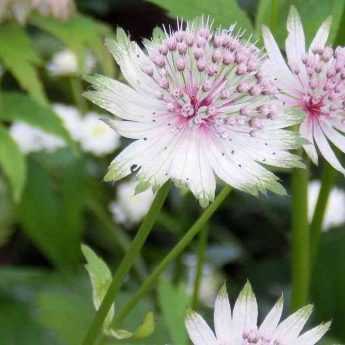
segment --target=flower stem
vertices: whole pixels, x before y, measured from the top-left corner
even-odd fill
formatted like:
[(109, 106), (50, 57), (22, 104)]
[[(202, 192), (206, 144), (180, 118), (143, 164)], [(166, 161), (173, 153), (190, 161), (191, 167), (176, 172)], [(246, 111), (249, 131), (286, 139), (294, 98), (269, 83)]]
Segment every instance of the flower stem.
[(85, 99), (83, 98), (82, 93), (83, 92), (81, 79), (75, 76), (71, 76), (69, 79), (70, 81), (70, 85), (73, 98), (74, 101), (78, 109), (82, 114), (86, 112), (87, 110), (87, 104)]
[(116, 316), (113, 324), (116, 326), (125, 318), (135, 305), (139, 302), (149, 289), (153, 287), (157, 279), (160, 275), (171, 262), (178, 256), (179, 256), (186, 247), (199, 232), (203, 229), (210, 218), (220, 206), (225, 199), (227, 197), (231, 190), (230, 186), (225, 186), (222, 190), (217, 196), (212, 204), (207, 208), (193, 225), (186, 233), (182, 238), (161, 262), (156, 267), (153, 271), (146, 279), (136, 293), (130, 300)]
[(197, 309), (199, 301), (199, 295), (202, 278), (204, 263), (205, 259), (205, 255), (207, 247), (208, 237), (208, 229), (207, 224), (202, 230), (199, 235), (199, 240), (197, 258), (197, 263), (194, 283), (193, 292), (192, 305), (192, 309)]
[(321, 186), (315, 209), (310, 227), (310, 240), (311, 262), (312, 266), (317, 255), (322, 227), (328, 200), (332, 187), (335, 181), (336, 176), (336, 172), (329, 164), (325, 162), (321, 182)]
[(292, 289), (291, 306), (292, 310), (295, 310), (307, 303), (308, 298), (310, 267), (309, 263), (310, 259), (310, 250), (309, 245), (310, 241), (309, 236), (309, 230), (307, 214), (307, 207), (308, 169), (295, 169), (292, 175), (292, 254)]
[[(129, 248), (131, 243), (130, 238), (119, 225), (111, 221), (106, 211), (93, 199), (88, 199), (86, 203), (89, 209), (95, 216), (103, 226), (105, 233), (104, 235), (109, 246), (113, 249), (113, 245), (117, 245), (125, 254)], [(144, 280), (147, 274), (147, 269), (144, 261), (139, 254), (134, 266), (136, 272), (141, 281)]]
[(171, 183), (167, 182), (157, 193), (157, 194), (135, 237), (127, 251), (127, 252), (116, 271), (108, 290), (97, 312), (82, 344), (85, 345), (93, 345), (102, 328), (103, 323), (108, 312), (117, 294), (126, 275), (136, 261), (139, 254), (144, 244), (154, 225), (170, 189)]

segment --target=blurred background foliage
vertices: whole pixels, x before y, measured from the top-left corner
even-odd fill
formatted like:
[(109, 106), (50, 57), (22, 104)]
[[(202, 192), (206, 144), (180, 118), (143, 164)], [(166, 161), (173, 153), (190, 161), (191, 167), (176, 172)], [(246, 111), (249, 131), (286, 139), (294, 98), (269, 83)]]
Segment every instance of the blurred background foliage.
[[(148, 1), (130, 0), (78, 0), (70, 16), (62, 18), (33, 11), (19, 23), (11, 15), (0, 13), (0, 298), (0, 345), (76, 345), (80, 343), (94, 312), (90, 286), (80, 249), (81, 242), (88, 243), (108, 264), (113, 272), (154, 196), (149, 191), (133, 198), (133, 185), (130, 180), (113, 186), (101, 180), (114, 154), (125, 144), (98, 119), (109, 115), (100, 113), (82, 98), (81, 93), (86, 87), (82, 75), (97, 72), (122, 80), (121, 73), (103, 46), (104, 37), (112, 36), (116, 26), (122, 26), (136, 41), (150, 36), (154, 27), (164, 24), (174, 26), (176, 17), (187, 19), (202, 15), (212, 15), (215, 25), (228, 26), (234, 22), (259, 41), (261, 24), (269, 25), (284, 50), (286, 18), (290, 5), (296, 5), (302, 17), (308, 40), (312, 37), (321, 22), (329, 16), (333, 17), (331, 40), (337, 44), (345, 44), (345, 0), (188, 0), (152, 0)], [(200, 290), (199, 307), (209, 313), (216, 291), (225, 279), (230, 285), (233, 298), (248, 277), (256, 292), (262, 312), (266, 311), (282, 292), (289, 300), (290, 197), (267, 195), (256, 199), (235, 191), (208, 225), (208, 243)], [(311, 294), (315, 307), (314, 322), (331, 319), (334, 323), (324, 343), (345, 342), (345, 199), (343, 178), (338, 178), (337, 185), (331, 196), (319, 254), (314, 270)], [(176, 260), (159, 282), (156, 291), (140, 303), (123, 324), (126, 329), (135, 329), (150, 310), (155, 312), (155, 329), (150, 337), (142, 340), (124, 340), (104, 339), (104, 344), (188, 344), (183, 322), (184, 311), (191, 303), (196, 270), (195, 252), (199, 244), (196, 239), (184, 255)], [(128, 301), (146, 275), (183, 234), (200, 212), (197, 202), (189, 195), (174, 189), (142, 254), (126, 282), (115, 307), (115, 312)], [(310, 188), (310, 199), (315, 201), (318, 185), (316, 181)], [(282, 180), (289, 191), (289, 174), (281, 173)], [(318, 180), (321, 170), (311, 167), (312, 178)], [(0, 9), (14, 1), (0, 0)]]

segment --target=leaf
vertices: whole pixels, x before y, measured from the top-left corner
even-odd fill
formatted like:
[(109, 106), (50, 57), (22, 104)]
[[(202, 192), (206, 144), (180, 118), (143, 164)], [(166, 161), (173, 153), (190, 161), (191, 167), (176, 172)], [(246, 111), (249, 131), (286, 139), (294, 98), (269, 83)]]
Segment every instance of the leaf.
[(208, 0), (193, 0), (187, 1), (165, 0), (147, 0), (167, 10), (170, 16), (182, 17), (184, 19), (193, 19), (199, 16), (209, 16), (214, 20), (214, 24), (216, 27), (220, 25), (226, 28), (237, 22), (239, 29), (244, 29), (250, 33), (254, 30), (248, 16), (239, 6), (236, 0), (220, 0), (216, 1)]
[(8, 178), (13, 192), (14, 200), (18, 202), (22, 194), (26, 179), (26, 162), (24, 156), (15, 142), (11, 137), (6, 129), (0, 127), (0, 163), (1, 167)]
[(44, 93), (42, 84), (38, 77), (36, 70), (36, 67), (41, 64), (41, 60), (33, 48), (30, 40), (25, 31), (25, 29), (18, 25), (14, 24), (2, 24), (0, 27), (0, 59), (3, 64), (14, 76), (22, 87), (30, 93), (39, 103), (43, 104), (47, 103), (46, 97)]
[(189, 297), (185, 293), (185, 292), (182, 288), (182, 286), (178, 287), (173, 286), (171, 283), (164, 279), (161, 279), (159, 282), (158, 289), (159, 301), (163, 316), (164, 320), (169, 331), (169, 334), (173, 344), (176, 345), (182, 345), (187, 344), (187, 335), (184, 324), (184, 321), (186, 309), (189, 303)]
[[(302, 0), (284, 1), (275, 1), (277, 8), (274, 16), (272, 13), (272, 0), (260, 0), (258, 7), (256, 22), (256, 30), (259, 36), (261, 36), (261, 27), (264, 24), (271, 28), (280, 47), (284, 47), (284, 43), (287, 35), (286, 26), (287, 16), (290, 6), (292, 5), (296, 6), (301, 17), (308, 43), (313, 38), (322, 22), (327, 19), (327, 17), (332, 16), (332, 27), (329, 41), (333, 42), (337, 34), (345, 6), (345, 2), (342, 0), (334, 0), (326, 1), (312, 0), (306, 1)], [(274, 28), (271, 27), (273, 23)]]
[(53, 169), (54, 178), (44, 165), (48, 165), (48, 162), (38, 162), (40, 155), (35, 156), (36, 160), (28, 159), (28, 182), (24, 191), (23, 197), (18, 209), (20, 222), (23, 229), (36, 245), (57, 267), (67, 269), (75, 268), (79, 264), (80, 254), (79, 245), (83, 228), (83, 213), (86, 187), (85, 186), (85, 168), (81, 159), (72, 159), (66, 162), (59, 160), (59, 155), (52, 155), (60, 164), (58, 169)]
[[(111, 272), (105, 262), (98, 256), (94, 252), (91, 248), (85, 245), (82, 245), (81, 249), (84, 256), (87, 262), (85, 267), (88, 272), (91, 281), (93, 297), (93, 302), (96, 310), (98, 310), (104, 298), (111, 283), (112, 277)], [(104, 322), (104, 328), (107, 329), (109, 328), (114, 316), (114, 303), (108, 313), (106, 318)]]
[(104, 331), (106, 332), (104, 333), (115, 338), (119, 340), (130, 339), (140, 339), (145, 338), (151, 335), (153, 332), (155, 328), (154, 313), (150, 312), (145, 315), (145, 316), (143, 321), (133, 333), (129, 331), (122, 329), (114, 329), (110, 328)]
[(91, 320), (92, 313), (84, 298), (80, 297), (77, 293), (73, 293), (68, 291), (43, 291), (37, 298), (37, 318), (41, 325), (53, 332), (65, 345), (72, 345), (81, 344), (88, 326)]
[[(111, 31), (106, 25), (94, 19), (84, 15), (78, 14), (66, 21), (61, 21), (50, 17), (36, 16), (32, 16), (31, 23), (34, 25), (56, 37), (64, 43), (68, 47), (77, 54), (79, 61), (79, 66), (86, 66), (83, 62), (85, 58), (85, 53), (87, 48), (91, 49), (96, 55), (103, 66), (104, 71), (108, 74), (112, 74), (114, 67), (110, 54), (108, 53), (103, 44), (104, 35), (110, 35)], [(82, 69), (80, 72), (85, 73)]]
[(13, 122), (16, 121), (23, 121), (35, 127), (38, 127), (48, 132), (63, 138), (72, 145), (75, 145), (66, 129), (64, 127), (61, 119), (47, 106), (42, 105), (29, 96), (24, 94), (13, 92), (6, 92), (1, 94), (0, 115), (0, 120)]

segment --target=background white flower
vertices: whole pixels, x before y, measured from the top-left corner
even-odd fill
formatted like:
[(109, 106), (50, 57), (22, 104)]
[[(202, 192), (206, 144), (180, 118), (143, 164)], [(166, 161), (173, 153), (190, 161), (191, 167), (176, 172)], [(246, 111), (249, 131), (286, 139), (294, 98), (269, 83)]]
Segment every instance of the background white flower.
[(82, 135), (81, 131), (82, 125), (82, 118), (77, 108), (73, 106), (57, 103), (53, 105), (53, 109), (55, 112), (61, 119), (65, 128), (69, 133), (72, 139), (76, 140), (74, 141), (79, 141)]
[[(339, 226), (345, 223), (345, 194), (344, 190), (336, 187), (331, 190), (329, 197), (325, 213), (323, 224), (323, 230), (327, 230), (333, 227)], [(308, 217), (310, 223), (313, 216), (320, 190), (321, 186), (320, 181), (316, 180), (310, 182), (308, 188)]]
[(136, 194), (135, 193), (136, 182), (134, 180), (122, 183), (117, 186), (116, 195), (116, 200), (110, 204), (110, 210), (113, 215), (114, 221), (121, 223), (125, 225), (132, 225), (138, 223), (145, 216), (149, 209), (154, 199), (154, 195), (151, 189), (148, 189), (140, 193)]
[[(211, 307), (216, 297), (220, 285), (223, 280), (221, 273), (217, 270), (216, 266), (209, 262), (205, 262), (203, 266), (201, 280), (200, 284), (199, 297), (200, 301), (205, 305)], [(186, 266), (187, 271), (186, 286), (187, 294), (192, 295), (193, 294), (197, 265), (197, 256), (193, 254), (189, 254), (184, 257), (184, 261)]]
[[(103, 120), (102, 122), (102, 115), (94, 112), (90, 112), (85, 115), (82, 120), (80, 142), (81, 146), (84, 151), (92, 153), (98, 156), (100, 156), (114, 152), (115, 149), (119, 147), (120, 143), (120, 139), (119, 135), (112, 130)], [(108, 117), (103, 116), (104, 120)]]
[(51, 60), (47, 65), (47, 69), (51, 75), (56, 77), (59, 76), (67, 76), (76, 74), (81, 72), (86, 73), (90, 73), (94, 69), (96, 65), (96, 61), (94, 57), (90, 52), (86, 53), (85, 58), (85, 65), (81, 68), (80, 68), (76, 54), (69, 49), (65, 49), (54, 54)]
[(250, 345), (267, 345), (272, 344), (281, 345), (285, 344), (306, 345), (313, 345), (318, 342), (330, 327), (330, 322), (325, 323), (313, 328), (305, 333), (301, 333), (312, 312), (312, 306), (310, 305), (303, 307), (281, 322), (280, 321), (283, 309), (283, 298), (279, 299), (259, 327), (258, 324), (258, 306), (255, 296), (249, 283), (247, 283), (239, 295), (232, 311), (226, 290), (225, 284), (221, 289), (215, 301), (214, 314), (214, 320), (215, 334), (210, 328), (202, 317), (198, 314), (194, 312), (189, 313), (186, 319), (186, 325), (189, 336), (194, 345), (241, 345), (245, 344)]
[(27, 153), (41, 151), (53, 152), (60, 148), (66, 146), (66, 143), (60, 138), (54, 135), (47, 133), (40, 129), (23, 122), (16, 122), (11, 125), (9, 132), (11, 136), (16, 142), (22, 151), (22, 152)]
[(105, 178), (108, 181), (115, 181), (135, 172), (140, 180), (157, 188), (170, 179), (189, 188), (203, 207), (215, 198), (216, 176), (232, 186), (255, 195), (268, 189), (277, 193), (285, 193), (277, 177), (267, 169), (267, 165), (283, 167), (304, 166), (288, 150), (298, 146), (295, 134), (284, 129), (300, 121), (300, 117), (294, 113), (284, 113), (275, 97), (275, 87), (261, 74), (262, 55), (258, 48), (234, 32), (233, 26), (226, 30), (212, 31), (208, 19), (200, 22), (186, 23), (186, 28), (179, 22), (177, 33), (166, 32), (145, 43), (146, 53), (122, 31), (118, 29), (116, 41), (108, 40), (107, 44), (130, 86), (109, 78), (98, 76), (88, 78), (94, 89), (84, 94), (90, 100), (117, 116), (111, 123), (119, 135), (135, 140), (114, 159)]
[(338, 47), (334, 50), (326, 44), (329, 35), (331, 23), (330, 19), (326, 20), (320, 27), (312, 41), (308, 50), (306, 51), (304, 31), (300, 17), (296, 9), (292, 6), (287, 21), (288, 36), (286, 40), (286, 46), (287, 64), (284, 60), (278, 46), (268, 28), (263, 29), (264, 42), (269, 58), (266, 64), (267, 75), (273, 76), (275, 84), (281, 91), (280, 98), (289, 106), (298, 106), (305, 114), (305, 118), (300, 127), (300, 135), (309, 141), (303, 146), (310, 159), (317, 165), (318, 159), (317, 147), (323, 157), (337, 170), (345, 175), (345, 170), (338, 160), (329, 143), (329, 141), (345, 153), (345, 138), (343, 134), (345, 130), (345, 82), (344, 78), (345, 72), (345, 48)]

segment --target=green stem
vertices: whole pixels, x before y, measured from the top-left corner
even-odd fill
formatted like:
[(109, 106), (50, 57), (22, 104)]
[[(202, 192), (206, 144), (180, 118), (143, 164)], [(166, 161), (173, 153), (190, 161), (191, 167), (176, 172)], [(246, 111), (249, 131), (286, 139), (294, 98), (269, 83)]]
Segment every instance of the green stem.
[(210, 218), (220, 206), (225, 199), (227, 197), (231, 190), (230, 186), (225, 186), (222, 190), (217, 196), (214, 201), (202, 214), (192, 227), (187, 231), (183, 237), (168, 254), (156, 267), (153, 271), (146, 279), (135, 295), (131, 299), (120, 311), (116, 314), (114, 322), (115, 326), (119, 324), (128, 314), (137, 303), (141, 300), (148, 290), (153, 287), (157, 279), (160, 275), (173, 260), (182, 253), (182, 252), (197, 234), (203, 229)]
[(271, 5), (271, 12), (270, 25), (271, 31), (274, 33), (272, 34), (276, 33), (277, 20), (278, 14), (278, 3), (277, 5), (278, 0), (272, 0)]
[[(100, 205), (92, 199), (87, 200), (87, 205), (89, 209), (96, 217), (102, 225), (106, 232), (106, 238), (109, 242), (109, 245), (113, 246), (114, 244), (121, 248), (121, 249), (125, 254), (131, 245), (130, 237), (124, 232), (122, 228), (110, 220), (108, 215)], [(146, 277), (147, 271), (145, 263), (141, 256), (139, 255), (137, 260), (134, 265), (134, 269), (136, 270), (138, 277), (142, 280)]]
[(85, 98), (83, 98), (82, 93), (83, 92), (81, 80), (80, 78), (75, 76), (71, 76), (69, 79), (70, 81), (70, 85), (73, 98), (78, 109), (82, 114), (86, 112), (87, 110), (87, 104)]
[(292, 289), (291, 306), (292, 310), (295, 310), (307, 303), (308, 297), (309, 281), (310, 267), (309, 262), (310, 258), (309, 241), (309, 228), (307, 214), (307, 207), (308, 169), (295, 169), (292, 176), (292, 254)]
[(207, 247), (208, 237), (208, 229), (207, 225), (206, 225), (199, 235), (199, 240), (197, 258), (197, 262), (196, 271), (193, 290), (192, 307), (193, 310), (197, 309), (199, 301), (199, 295), (202, 278), (204, 263), (205, 259), (205, 255)]
[(311, 262), (312, 266), (317, 255), (322, 227), (326, 209), (329, 196), (336, 177), (336, 172), (329, 164), (325, 162), (321, 182), (321, 186), (318, 198), (312, 220), (310, 227), (310, 240)]
[(85, 345), (93, 345), (102, 328), (103, 323), (110, 308), (118, 292), (125, 277), (131, 268), (138, 256), (144, 244), (154, 225), (170, 189), (171, 183), (168, 182), (158, 191), (156, 196), (135, 237), (127, 251), (127, 252), (116, 271), (108, 290), (97, 312), (82, 344)]

